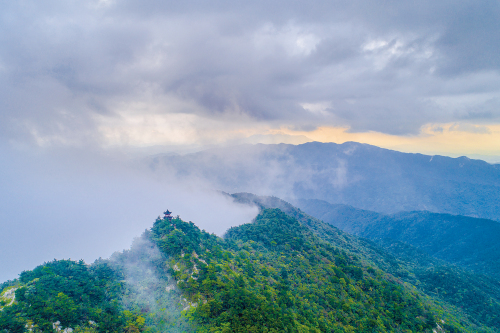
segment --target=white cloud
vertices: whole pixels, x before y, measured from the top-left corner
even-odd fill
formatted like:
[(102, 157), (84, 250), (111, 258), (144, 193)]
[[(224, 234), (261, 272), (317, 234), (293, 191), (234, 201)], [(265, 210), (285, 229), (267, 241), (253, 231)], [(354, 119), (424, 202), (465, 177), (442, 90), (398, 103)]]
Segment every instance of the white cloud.
[(284, 55), (293, 57), (298, 56), (308, 56), (314, 51), (322, 39), (305, 27), (290, 23), (284, 26), (278, 27), (271, 23), (267, 23), (254, 33), (253, 40), (256, 50), (261, 56), (265, 54), (274, 57), (280, 55)]
[[(470, 30), (464, 35), (456, 17), (469, 17), (465, 5), (453, 4), (456, 15), (451, 15), (448, 3), (425, 2), (417, 4), (382, 5), (360, 0), (348, 3), (320, 2), (313, 6), (305, 2), (289, 4), (254, 2), (248, 4), (221, 2), (209, 4), (202, 2), (117, 1), (69, 2), (52, 0), (43, 4), (33, 1), (3, 3), (0, 8), (7, 19), (0, 21), (1, 36), (0, 65), (0, 135), (8, 140), (37, 142), (46, 145), (63, 143), (72, 144), (100, 137), (104, 145), (114, 142), (151, 144), (167, 140), (162, 130), (175, 121), (184, 134), (176, 134), (172, 142), (187, 144), (215, 136), (214, 127), (222, 133), (247, 131), (250, 125), (265, 129), (292, 127), (343, 126), (359, 132), (374, 131), (392, 134), (416, 134), (421, 126), (435, 122), (449, 123), (462, 119), (489, 115), (490, 121), (499, 121), (497, 97), (470, 106), (461, 111), (440, 96), (498, 95), (500, 91), (499, 65), (495, 64), (495, 46), (494, 29), (486, 29), (489, 23), (477, 17), (468, 18), (487, 30)], [(471, 42), (489, 40), (490, 44), (479, 43), (472, 49)], [(477, 3), (488, 8), (492, 16), (496, 9)], [(222, 141), (233, 136), (224, 134)]]
[(333, 108), (331, 102), (319, 102), (317, 103), (300, 103), (301, 106), (306, 110), (314, 114), (324, 116), (328, 115), (328, 110), (334, 109)]

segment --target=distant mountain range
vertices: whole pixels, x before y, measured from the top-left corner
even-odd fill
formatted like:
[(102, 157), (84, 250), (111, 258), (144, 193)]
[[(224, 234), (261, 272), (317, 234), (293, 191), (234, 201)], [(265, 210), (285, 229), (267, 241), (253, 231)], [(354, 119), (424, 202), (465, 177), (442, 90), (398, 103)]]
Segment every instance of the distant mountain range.
[[(247, 145), (180, 156), (155, 156), (146, 161), (153, 172), (174, 174), (177, 179), (204, 182), (233, 194), (223, 193), (238, 204), (257, 206), (260, 212), (253, 221), (229, 229), (223, 237), (211, 234), (167, 211), (127, 250), (88, 265), (82, 261), (55, 260), (21, 273), (18, 279), (0, 283), (0, 333), (57, 331), (78, 333), (133, 332), (420, 332), (500, 332), (500, 209), (500, 167), (476, 160), (402, 153), (357, 143), (333, 144), (310, 143), (301, 145)], [(195, 197), (188, 203), (199, 210)], [(247, 191), (270, 194), (261, 197)], [(278, 199), (280, 195), (288, 198), (291, 203)]]
[(380, 242), (386, 239), (404, 242), (417, 248), (434, 257), (479, 273), (488, 275), (500, 281), (500, 223), (491, 220), (445, 214), (432, 213), (427, 211), (402, 212), (390, 215), (385, 215), (340, 204), (333, 204), (320, 200), (300, 200), (296, 203), (304, 212), (333, 225), (346, 232)]
[(405, 211), (424, 210), (434, 212), (500, 220), (500, 165), (463, 157), (455, 158), (404, 153), (353, 142), (341, 144), (312, 142), (299, 145), (280, 144), (276, 145), (245, 145), (222, 149), (216, 149), (180, 156), (154, 156), (146, 162), (156, 172), (172, 172), (181, 179), (195, 178), (209, 181), (213, 187), (229, 192), (248, 192), (294, 199), (318, 199), (333, 203), (347, 204), (359, 208), (389, 214)]

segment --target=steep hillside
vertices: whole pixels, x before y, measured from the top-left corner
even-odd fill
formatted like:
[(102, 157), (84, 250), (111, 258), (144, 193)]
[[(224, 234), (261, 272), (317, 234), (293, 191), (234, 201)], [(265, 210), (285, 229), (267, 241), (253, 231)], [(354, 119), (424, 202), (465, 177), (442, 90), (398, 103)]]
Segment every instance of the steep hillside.
[(395, 331), (430, 332), (436, 325), (434, 316), (418, 296), (391, 280), (382, 272), (363, 265), (357, 257), (350, 255), (321, 240), (306, 227), (276, 208), (262, 211), (253, 223), (229, 229), (224, 240), (201, 231), (193, 224), (184, 222), (179, 219), (167, 220), (157, 220), (152, 230), (155, 240), (162, 251), (171, 257), (171, 272), (176, 278), (180, 287), (193, 305), (188, 315), (200, 322), (207, 331), (250, 332), (333, 332)]
[[(89, 268), (83, 261), (77, 262), (66, 260), (60, 260), (47, 263), (38, 267), (32, 271), (26, 271), (9, 287), (15, 289), (15, 296), (13, 303), (2, 308), (0, 312), (0, 329), (4, 332), (22, 332), (32, 330), (38, 332), (51, 332), (56, 326), (64, 328), (71, 327), (79, 331), (89, 330), (96, 331), (96, 322), (99, 326), (98, 332), (112, 331), (112, 332), (124, 330), (128, 325), (123, 310), (116, 301), (123, 292), (119, 279), (109, 265), (99, 263)], [(134, 316), (134, 323), (138, 317)]]
[(343, 205), (333, 204), (318, 200), (299, 200), (296, 204), (306, 212), (347, 232), (374, 240), (387, 238), (411, 244), (432, 256), (474, 271), (481, 274), (489, 275), (500, 281), (500, 223), (490, 220), (444, 214), (433, 213), (425, 211), (403, 212), (391, 215), (384, 215)]
[(238, 201), (260, 206), (261, 212), (253, 222), (229, 229), (224, 238), (202, 231), (192, 223), (176, 218), (158, 218), (152, 228), (135, 241), (131, 249), (87, 266), (83, 261), (56, 260), (22, 273), (19, 279), (0, 284), (0, 333), (52, 331), (56, 326), (62, 330), (72, 328), (74, 332), (405, 332), (500, 332), (500, 288), (472, 275), (468, 275), (401, 243), (392, 243), (382, 246), (346, 233), (314, 218), (278, 198), (256, 196), (249, 194), (232, 195)]
[(164, 258), (145, 233), (141, 238), (136, 239), (130, 250), (114, 254), (110, 260), (99, 259), (89, 266), (82, 261), (56, 260), (43, 264), (31, 271), (21, 272), (19, 279), (0, 284), (1, 301), (10, 293), (10, 301), (0, 303), (0, 332), (54, 332), (56, 328), (63, 332), (68, 333), (70, 328), (76, 333), (135, 332), (196, 332), (196, 326), (181, 315), (182, 308), (187, 304), (181, 301), (182, 296), (173, 279), (168, 275)]
[[(412, 285), (424, 295), (430, 296), (432, 300), (465, 321), (472, 332), (478, 332), (483, 325), (493, 327), (495, 332), (500, 330), (500, 282), (484, 276), (476, 275), (455, 266), (434, 258), (413, 246), (391, 240), (381, 241), (377, 243), (348, 234), (331, 225), (314, 218), (288, 203), (276, 197), (269, 197), (257, 196), (247, 193), (239, 193), (231, 195), (239, 202), (258, 205), (261, 209), (270, 208), (280, 208), (288, 214), (297, 218), (320, 238), (333, 244), (349, 253), (353, 253), (368, 265), (379, 268), (392, 275), (399, 281), (404, 281)], [(359, 211), (357, 216), (371, 216), (372, 212)], [(347, 207), (346, 211), (352, 211), (352, 207)]]
[(352, 142), (342, 144), (313, 142), (300, 145), (249, 145), (218, 149), (180, 156), (157, 156), (146, 161), (155, 172), (174, 172), (178, 178), (195, 178), (213, 182), (213, 187), (229, 192), (250, 192), (288, 198), (319, 199), (383, 213), (395, 213), (401, 211), (421, 210), (500, 220), (500, 190), (500, 167), (478, 160), (472, 160), (465, 157), (455, 158), (404, 153)]

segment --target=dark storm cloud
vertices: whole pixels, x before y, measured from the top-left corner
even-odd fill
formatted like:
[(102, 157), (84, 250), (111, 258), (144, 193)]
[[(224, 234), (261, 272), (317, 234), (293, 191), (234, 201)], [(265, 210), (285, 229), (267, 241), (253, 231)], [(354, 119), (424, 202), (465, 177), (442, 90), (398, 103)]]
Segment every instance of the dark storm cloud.
[[(153, 112), (195, 114), (216, 120), (224, 115), (249, 116), (252, 121), (279, 126), (310, 128), (322, 125), (350, 126), (352, 131), (377, 131), (394, 134), (416, 133), (426, 123), (481, 119), (496, 123), (499, 118), (499, 30), (500, 5), (495, 1), (383, 1), (322, 1), (318, 2), (294, 1), (129, 1), (39, 1), (5, 2), (1, 4), (0, 47), (0, 133), (4, 138), (20, 140), (27, 136), (57, 142), (100, 141), (95, 132), (99, 124), (95, 114), (119, 118), (119, 103), (132, 104), (139, 101), (163, 106)], [(164, 95), (190, 103), (190, 106), (172, 107), (162, 102)], [(459, 97), (469, 95), (468, 111), (458, 106)], [(145, 106), (143, 113), (152, 112)]]

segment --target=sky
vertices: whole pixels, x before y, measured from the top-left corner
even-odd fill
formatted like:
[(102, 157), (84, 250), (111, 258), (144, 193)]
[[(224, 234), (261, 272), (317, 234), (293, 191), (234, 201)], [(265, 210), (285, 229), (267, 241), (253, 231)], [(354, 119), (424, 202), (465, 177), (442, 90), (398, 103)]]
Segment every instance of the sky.
[[(201, 204), (196, 214), (205, 220), (204, 207), (217, 205), (217, 210), (241, 223), (254, 213), (237, 207), (212, 194), (200, 181), (187, 186), (168, 179), (159, 180), (129, 164), (131, 158), (165, 152), (187, 153), (210, 147), (248, 143), (361, 142), (402, 151), (481, 158), (491, 162), (500, 162), (500, 3), (496, 1), (367, 1), (290, 1), (24, 0), (0, 2), (0, 196), (2, 200), (0, 266), (11, 268), (0, 279), (13, 278), (15, 271), (54, 257), (68, 257), (63, 250), (71, 244), (76, 249), (69, 255), (90, 260), (100, 252), (109, 255), (112, 248), (125, 248), (140, 229), (148, 227), (167, 202), (178, 202), (180, 212), (191, 213), (179, 198), (195, 197)], [(132, 221), (141, 220), (140, 228), (115, 230), (122, 219), (125, 227), (135, 225)], [(101, 234), (78, 226), (87, 223), (89, 227), (103, 226)], [(98, 235), (115, 235), (114, 241), (104, 242)], [(212, 232), (221, 233), (220, 228), (209, 223)], [(72, 241), (70, 235), (78, 235), (78, 241)]]
[(237, 142), (255, 142), (360, 141), (400, 150), (465, 155), (477, 154), (500, 156), (500, 5), (498, 1), (315, 1), (203, 1), (63, 0), (28, 1), (0, 2), (0, 138), (10, 144), (56, 147), (85, 146), (126, 149), (153, 147), (181, 151)]
[(210, 187), (205, 180), (197, 179), (184, 179), (180, 182), (168, 174), (152, 174), (139, 163), (134, 163), (119, 154), (112, 155), (80, 150), (60, 150), (43, 153), (28, 151), (13, 151), (0, 147), (0, 263), (0, 282), (15, 278), (24, 270), (32, 269), (45, 262), (55, 259), (85, 260), (89, 264), (99, 257), (107, 258), (115, 252), (129, 248), (134, 239), (153, 226), (156, 219), (168, 209), (185, 221), (192, 221), (201, 229), (222, 236), (229, 227), (251, 222), (258, 212), (256, 207), (236, 204)]

